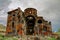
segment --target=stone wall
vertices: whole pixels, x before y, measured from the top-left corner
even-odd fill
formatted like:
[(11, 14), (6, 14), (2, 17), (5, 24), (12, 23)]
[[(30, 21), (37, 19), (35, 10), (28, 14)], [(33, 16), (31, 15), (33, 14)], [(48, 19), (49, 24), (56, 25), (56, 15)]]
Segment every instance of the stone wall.
[(40, 15), (38, 18), (37, 14), (37, 10), (34, 8), (27, 8), (23, 11), (19, 8), (8, 12), (7, 24), (6, 31), (6, 35), (50, 35), (52, 32), (51, 22), (47, 21), (42, 17)]

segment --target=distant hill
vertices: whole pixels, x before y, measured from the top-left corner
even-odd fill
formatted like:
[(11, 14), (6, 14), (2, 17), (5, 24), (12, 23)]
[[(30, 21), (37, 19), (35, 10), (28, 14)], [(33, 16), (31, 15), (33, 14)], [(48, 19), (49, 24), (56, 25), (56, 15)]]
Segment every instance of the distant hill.
[(2, 24), (0, 24), (0, 31), (6, 31), (6, 27)]

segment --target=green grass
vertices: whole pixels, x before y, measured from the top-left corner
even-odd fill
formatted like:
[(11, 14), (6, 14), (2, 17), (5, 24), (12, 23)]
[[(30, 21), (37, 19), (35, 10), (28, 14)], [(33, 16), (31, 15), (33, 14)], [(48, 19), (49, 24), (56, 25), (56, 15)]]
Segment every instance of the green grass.
[(54, 38), (48, 38), (48, 40), (57, 40)]
[(0, 40), (18, 40), (18, 38), (16, 37), (7, 37), (3, 35), (0, 34)]
[[(8, 37), (0, 34), (0, 40), (18, 40), (18, 37), (11, 37), (13, 36)], [(46, 37), (46, 40), (57, 40), (55, 38), (51, 37)], [(45, 38), (43, 39), (45, 40)], [(23, 38), (23, 40), (24, 40), (24, 39)]]

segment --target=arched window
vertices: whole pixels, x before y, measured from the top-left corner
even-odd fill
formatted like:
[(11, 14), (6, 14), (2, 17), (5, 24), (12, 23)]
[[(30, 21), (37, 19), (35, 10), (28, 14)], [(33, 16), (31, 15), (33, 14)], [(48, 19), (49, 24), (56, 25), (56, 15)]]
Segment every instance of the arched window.
[(14, 28), (14, 22), (12, 22), (12, 28)]
[(18, 17), (18, 22), (20, 22), (20, 15), (16, 16)]
[(12, 15), (15, 16), (15, 14)]
[(45, 32), (47, 31), (47, 27), (45, 25), (43, 28), (44, 33)]
[(38, 20), (38, 23), (41, 24), (42, 22), (42, 20)]

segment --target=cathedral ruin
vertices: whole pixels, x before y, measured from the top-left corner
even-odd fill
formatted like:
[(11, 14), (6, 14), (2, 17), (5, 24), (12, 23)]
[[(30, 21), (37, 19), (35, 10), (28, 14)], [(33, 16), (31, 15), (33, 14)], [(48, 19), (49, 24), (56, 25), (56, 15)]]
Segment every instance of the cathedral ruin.
[(52, 32), (51, 22), (46, 20), (41, 16), (37, 16), (37, 10), (34, 8), (27, 8), (23, 11), (19, 8), (16, 9), (8, 12), (7, 24), (6, 31), (6, 35), (50, 35)]

